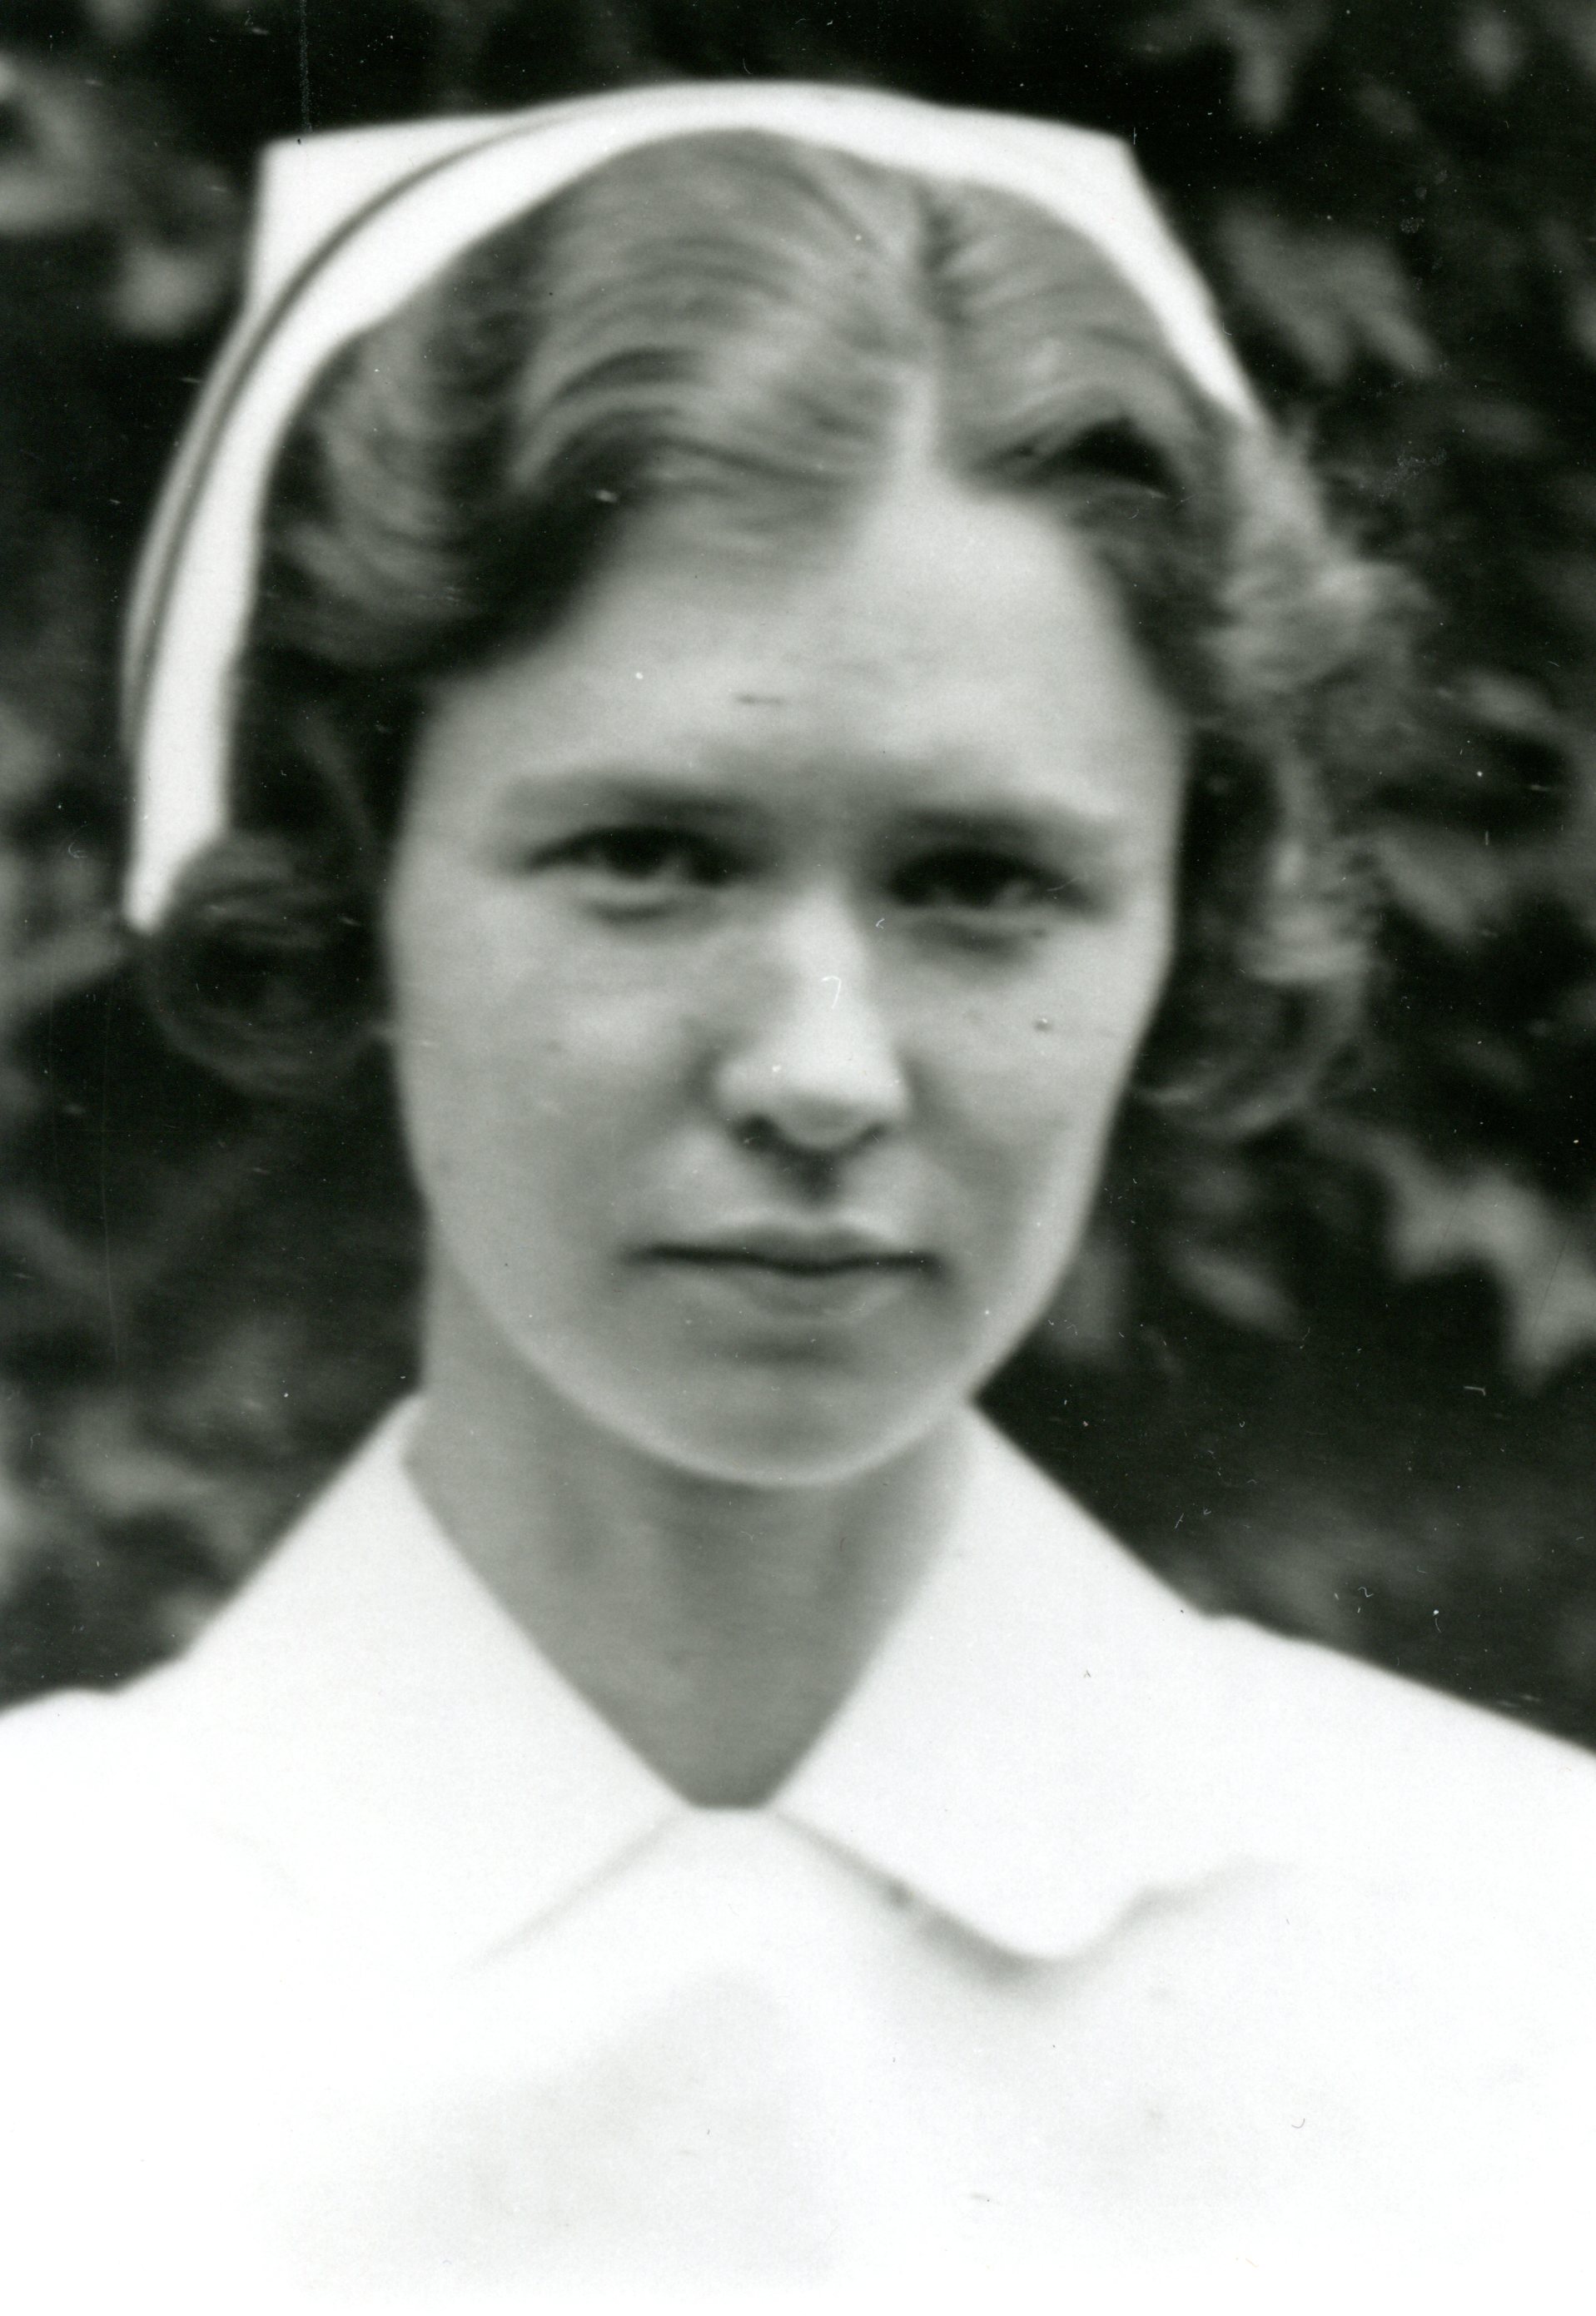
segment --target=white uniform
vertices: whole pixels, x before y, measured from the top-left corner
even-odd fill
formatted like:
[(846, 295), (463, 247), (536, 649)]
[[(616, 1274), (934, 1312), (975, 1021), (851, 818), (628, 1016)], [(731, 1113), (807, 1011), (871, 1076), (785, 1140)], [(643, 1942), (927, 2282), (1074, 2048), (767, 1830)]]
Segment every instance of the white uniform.
[(184, 1659), (110, 1697), (57, 1697), (13, 1713), (0, 1729), (0, 1962), (8, 2011), (0, 2077), (0, 2260), (8, 2310), (522, 2309), (582, 2286), (827, 2303), (930, 2273), (958, 2296), (1124, 2270), (1219, 2280), (1228, 2307), (1272, 2277), (1499, 2268), (1518, 2277), (1582, 2229), (1596, 2160), (1596, 1766), (1583, 1754), (1323, 1652), (1185, 1607), (983, 1425), (949, 1543), (839, 1717), (767, 1807), (709, 1811), (684, 1804), (542, 1660), (458, 1557), (405, 1476), (401, 1410)]

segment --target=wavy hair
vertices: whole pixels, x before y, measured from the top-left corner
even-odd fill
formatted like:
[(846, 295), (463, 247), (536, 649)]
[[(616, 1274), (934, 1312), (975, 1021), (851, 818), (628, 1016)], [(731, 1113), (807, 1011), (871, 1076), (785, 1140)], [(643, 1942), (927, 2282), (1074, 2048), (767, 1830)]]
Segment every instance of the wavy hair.
[(691, 135), (624, 155), (476, 245), (403, 308), (336, 356), (311, 389), (280, 455), (269, 496), (252, 619), (237, 676), (231, 832), (191, 866), (147, 953), (148, 981), (172, 1038), (234, 1083), (278, 1101), (311, 1097), (348, 1078), (386, 1014), (379, 921), (413, 734), (432, 682), (544, 631), (643, 512), (688, 494), (728, 524), (778, 538), (836, 527), (887, 471), (914, 398), (933, 409), (937, 455), (952, 476), (1046, 506), (1096, 555), (1159, 683), (1190, 724), (1192, 756), (1174, 967), (1135, 1084), (1172, 1127), (1229, 1134), (1281, 1118), (1303, 1099), (1357, 1021), (1365, 964), (1363, 882), (1347, 830), (1373, 770), (1388, 766), (1406, 718), (1405, 583), (1338, 537), (1300, 458), (1265, 423), (1248, 427), (1212, 405), (1185, 374), (1135, 294), (1091, 244), (1011, 195), (895, 171), (761, 131)]

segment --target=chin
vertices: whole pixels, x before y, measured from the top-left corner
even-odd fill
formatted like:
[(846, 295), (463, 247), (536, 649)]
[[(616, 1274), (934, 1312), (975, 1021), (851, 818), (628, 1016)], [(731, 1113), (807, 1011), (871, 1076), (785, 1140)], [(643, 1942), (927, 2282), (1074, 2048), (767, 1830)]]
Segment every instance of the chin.
[(783, 1490), (844, 1484), (889, 1463), (924, 1440), (963, 1403), (965, 1394), (955, 1393), (872, 1408), (858, 1387), (823, 1393), (794, 1388), (789, 1377), (771, 1392), (722, 1391), (703, 1406), (676, 1405), (668, 1426), (640, 1426), (634, 1436), (662, 1461), (698, 1478), (728, 1486)]

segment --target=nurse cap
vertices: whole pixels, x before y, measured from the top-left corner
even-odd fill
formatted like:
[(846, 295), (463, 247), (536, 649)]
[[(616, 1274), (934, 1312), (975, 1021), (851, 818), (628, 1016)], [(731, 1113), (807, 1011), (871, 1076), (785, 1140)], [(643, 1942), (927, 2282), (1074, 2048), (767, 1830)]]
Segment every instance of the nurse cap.
[(1103, 134), (1041, 120), (945, 108), (896, 95), (803, 83), (728, 82), (649, 86), (508, 114), (446, 119), (327, 135), (270, 147), (265, 156), (253, 258), (241, 314), (193, 415), (156, 512), (135, 586), (123, 666), (123, 742), (134, 778), (135, 806), (125, 904), (130, 923), (146, 931), (157, 921), (185, 864), (226, 827), (232, 674), (248, 620), (263, 503), (275, 455), (308, 387), (334, 352), (389, 315), (474, 241), (620, 153), (663, 139), (711, 130), (755, 129), (787, 135), (884, 165), (980, 184), (1026, 199), (1095, 245), (1140, 297), (1189, 375), (1215, 402), (1246, 422), (1257, 406), (1217, 320), (1204, 284), (1165, 227), (1125, 146)]

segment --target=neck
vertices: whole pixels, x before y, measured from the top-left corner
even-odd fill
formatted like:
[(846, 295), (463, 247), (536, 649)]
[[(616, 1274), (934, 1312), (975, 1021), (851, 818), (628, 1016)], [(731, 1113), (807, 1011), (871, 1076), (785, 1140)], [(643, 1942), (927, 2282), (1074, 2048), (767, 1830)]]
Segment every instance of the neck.
[(700, 1806), (751, 1806), (767, 1798), (810, 1745), (848, 1693), (935, 1549), (954, 1496), (966, 1430), (956, 1418), (887, 1463), (843, 1481), (775, 1489), (710, 1479), (665, 1464), (591, 1421), (487, 1332), (488, 1323), (461, 1293), (435, 1286), (427, 1312), (427, 1405), (412, 1453), (414, 1477), (458, 1548), (548, 1660), (666, 1780)]

